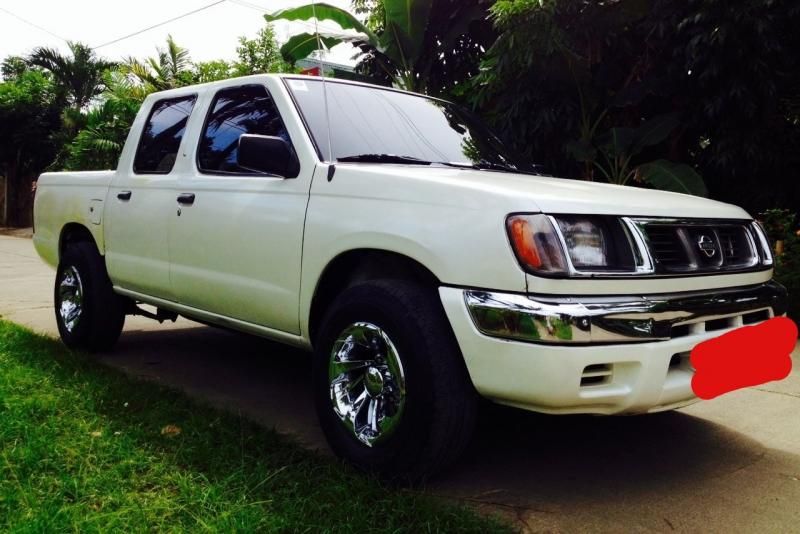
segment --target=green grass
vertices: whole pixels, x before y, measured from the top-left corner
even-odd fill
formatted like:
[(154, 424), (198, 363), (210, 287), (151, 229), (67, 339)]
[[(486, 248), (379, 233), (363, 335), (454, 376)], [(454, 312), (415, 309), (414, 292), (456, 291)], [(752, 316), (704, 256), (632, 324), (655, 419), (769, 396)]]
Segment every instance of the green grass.
[[(24, 532), (163, 531), (276, 531), (287, 532), (348, 531), (379, 531), (408, 532), (453, 531), (497, 532), (509, 530), (498, 521), (429, 495), (385, 486), (373, 479), (358, 474), (335, 461), (306, 450), (274, 432), (239, 417), (198, 404), (177, 392), (136, 380), (63, 348), (61, 344), (7, 322), (0, 321), (0, 531)], [(181, 430), (178, 434), (163, 431), (169, 425)]]

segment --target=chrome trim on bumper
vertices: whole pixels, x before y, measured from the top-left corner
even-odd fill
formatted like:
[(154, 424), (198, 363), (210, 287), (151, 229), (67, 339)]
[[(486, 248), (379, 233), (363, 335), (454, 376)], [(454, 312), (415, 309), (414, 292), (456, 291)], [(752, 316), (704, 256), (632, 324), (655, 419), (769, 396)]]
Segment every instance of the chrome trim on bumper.
[(619, 343), (662, 341), (673, 339), (673, 327), (686, 325), (691, 333), (705, 332), (705, 321), (731, 318), (730, 327), (743, 325), (741, 315), (766, 310), (769, 317), (783, 315), (786, 311), (787, 292), (780, 284), (771, 281), (761, 285), (720, 291), (639, 296), (564, 298), (511, 294), (474, 290), (464, 290), (464, 299), (473, 322), (479, 331), (488, 336), (536, 343), (557, 344)]

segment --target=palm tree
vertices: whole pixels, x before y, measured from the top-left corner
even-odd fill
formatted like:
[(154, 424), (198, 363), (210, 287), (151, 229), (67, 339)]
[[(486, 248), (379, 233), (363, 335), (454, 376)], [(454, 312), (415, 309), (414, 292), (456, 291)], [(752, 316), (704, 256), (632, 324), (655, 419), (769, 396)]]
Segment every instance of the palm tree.
[(192, 84), (192, 65), (188, 50), (178, 45), (169, 34), (166, 48), (157, 47), (157, 57), (150, 57), (143, 62), (134, 58), (128, 58), (123, 65), (123, 71), (135, 77), (148, 89), (160, 91)]
[(103, 77), (104, 72), (114, 67), (114, 63), (98, 58), (93, 49), (86, 44), (69, 41), (68, 45), (72, 56), (62, 55), (57, 49), (42, 47), (36, 48), (28, 58), (28, 63), (46, 70), (51, 73), (56, 84), (64, 93), (71, 107), (78, 111), (87, 107), (92, 100), (103, 92), (105, 88)]
[(86, 112), (84, 120), (85, 125), (67, 147), (65, 166), (67, 170), (108, 169), (115, 168), (130, 128), (143, 101), (148, 93), (148, 88), (136, 83), (127, 75), (119, 71), (109, 71), (104, 78), (106, 89), (103, 94), (102, 105), (92, 107)]

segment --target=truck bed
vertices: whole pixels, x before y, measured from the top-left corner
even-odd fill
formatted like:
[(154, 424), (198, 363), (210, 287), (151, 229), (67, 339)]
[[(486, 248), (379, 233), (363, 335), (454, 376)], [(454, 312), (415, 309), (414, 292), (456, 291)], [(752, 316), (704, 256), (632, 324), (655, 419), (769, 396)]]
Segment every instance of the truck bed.
[(58, 172), (42, 174), (39, 179), (36, 193), (34, 215), (34, 244), (38, 252), (47, 263), (55, 267), (58, 262), (59, 235), (56, 231), (71, 223), (83, 225), (91, 231), (101, 252), (104, 248), (102, 221), (103, 205), (110, 184), (117, 171), (87, 171), (85, 172)]

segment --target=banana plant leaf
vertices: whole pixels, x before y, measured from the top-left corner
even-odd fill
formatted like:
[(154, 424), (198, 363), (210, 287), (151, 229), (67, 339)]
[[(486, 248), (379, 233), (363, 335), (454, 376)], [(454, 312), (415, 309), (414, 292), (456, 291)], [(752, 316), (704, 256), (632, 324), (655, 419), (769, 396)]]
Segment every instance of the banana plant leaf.
[(384, 0), (386, 30), (381, 37), (381, 44), (384, 48), (383, 52), (401, 65), (407, 70), (411, 70), (422, 51), (432, 8), (432, 0)]
[(675, 114), (666, 114), (654, 117), (635, 128), (613, 128), (599, 139), (599, 146), (612, 157), (626, 156), (634, 156), (640, 153), (644, 148), (657, 145), (666, 140), (675, 128), (681, 123)]
[(263, 15), (268, 22), (274, 22), (278, 20), (282, 20), (295, 21), (300, 20), (304, 21), (316, 18), (320, 21), (328, 20), (336, 23), (344, 30), (350, 29), (355, 30), (366, 35), (368, 40), (377, 48), (379, 48), (379, 39), (372, 31), (354, 16), (346, 10), (324, 3), (319, 3), (315, 4), (308, 4), (293, 8), (289, 8), (277, 11), (273, 13)]
[(639, 172), (642, 180), (658, 189), (706, 197), (709, 193), (701, 176), (689, 165), (676, 163), (661, 159), (639, 166)]
[[(319, 48), (319, 44), (316, 34), (310, 33), (303, 33), (292, 36), (280, 49), (283, 59), (292, 64), (299, 60), (304, 59)], [(349, 42), (355, 45), (359, 44), (365, 40), (363, 36), (334, 33), (327, 33), (320, 32), (320, 40), (325, 47), (330, 48), (344, 42)]]
[(636, 130), (635, 135), (635, 152), (638, 153), (642, 148), (657, 145), (667, 139), (672, 132), (676, 128), (681, 124), (676, 114), (672, 113), (654, 117), (640, 125)]

